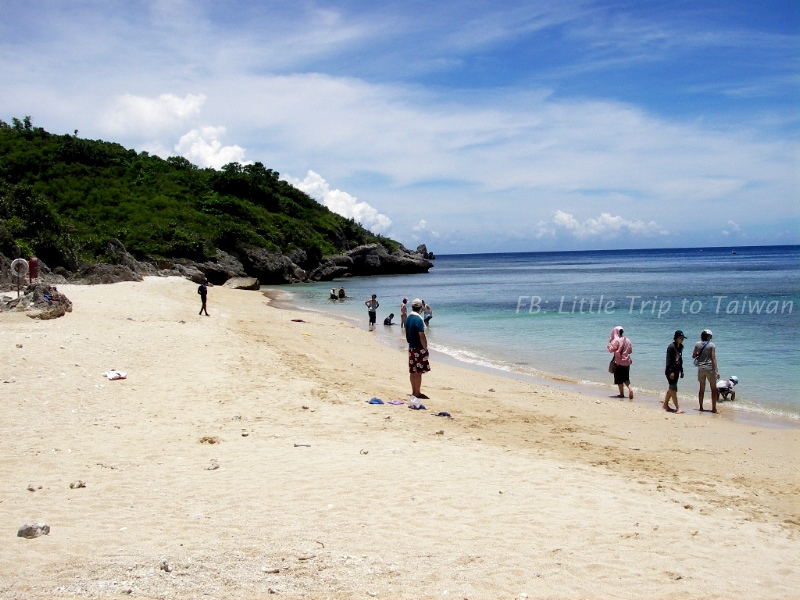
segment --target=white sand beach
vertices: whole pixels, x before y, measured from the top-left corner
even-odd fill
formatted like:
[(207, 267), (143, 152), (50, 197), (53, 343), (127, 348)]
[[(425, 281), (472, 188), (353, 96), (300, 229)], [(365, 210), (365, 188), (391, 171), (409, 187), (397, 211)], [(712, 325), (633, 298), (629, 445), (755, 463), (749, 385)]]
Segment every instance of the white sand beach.
[[(144, 282), (96, 286), (58, 286), (74, 304), (73, 312), (53, 321), (36, 321), (21, 313), (0, 314), (0, 388), (3, 411), (0, 474), (0, 597), (5, 598), (374, 598), (396, 599), (603, 598), (796, 598), (800, 590), (799, 428), (766, 428), (731, 422), (722, 415), (668, 414), (641, 404), (590, 396), (437, 363), (423, 379), (426, 412), (387, 403), (410, 392), (405, 353), (382, 345), (367, 330), (312, 313), (274, 309), (264, 294), (211, 287), (207, 317), (200, 316), (195, 284), (177, 278), (147, 278)], [(30, 540), (16, 536), (20, 525), (47, 522), (51, 534)], [(128, 373), (125, 380), (109, 381), (102, 373), (114, 369)], [(383, 406), (366, 403), (372, 396), (385, 400)]]

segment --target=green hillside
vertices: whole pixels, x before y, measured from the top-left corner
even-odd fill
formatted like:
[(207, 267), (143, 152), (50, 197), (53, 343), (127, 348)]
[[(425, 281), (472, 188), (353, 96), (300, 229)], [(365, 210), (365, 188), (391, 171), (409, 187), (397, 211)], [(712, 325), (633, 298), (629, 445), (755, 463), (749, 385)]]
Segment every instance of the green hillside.
[(279, 180), (279, 174), (260, 163), (249, 165), (230, 163), (220, 170), (199, 168), (180, 156), (166, 159), (125, 148), (116, 143), (83, 139), (70, 135), (55, 135), (32, 125), (29, 117), (8, 124), (0, 120), (0, 254), (9, 257), (36, 255), (51, 268), (61, 266), (73, 271), (79, 263), (95, 262), (111, 239), (119, 239), (136, 259), (181, 258), (202, 261), (214, 256), (217, 248), (231, 253), (247, 248), (263, 248), (274, 252), (305, 249), (309, 262), (317, 263), (321, 257), (365, 244), (380, 243), (392, 252), (401, 244), (367, 231), (356, 222), (337, 215), (285, 181)]

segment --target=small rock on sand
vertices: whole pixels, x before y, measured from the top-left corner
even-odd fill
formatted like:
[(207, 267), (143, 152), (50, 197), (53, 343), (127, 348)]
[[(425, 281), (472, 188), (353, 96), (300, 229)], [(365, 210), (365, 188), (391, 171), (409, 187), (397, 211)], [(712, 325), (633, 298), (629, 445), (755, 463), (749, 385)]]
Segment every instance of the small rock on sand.
[(49, 535), (50, 531), (50, 527), (48, 524), (35, 522), (35, 523), (21, 525), (18, 531), (17, 537), (24, 537), (30, 539), (39, 537), (43, 535)]

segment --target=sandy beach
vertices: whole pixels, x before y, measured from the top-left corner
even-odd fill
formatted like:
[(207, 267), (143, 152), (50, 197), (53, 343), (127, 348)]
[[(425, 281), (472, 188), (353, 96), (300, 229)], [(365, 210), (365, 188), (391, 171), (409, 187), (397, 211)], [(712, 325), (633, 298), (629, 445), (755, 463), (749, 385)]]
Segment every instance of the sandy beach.
[[(178, 278), (147, 278), (144, 282), (96, 286), (58, 286), (74, 304), (73, 312), (53, 321), (36, 321), (21, 313), (1, 314), (2, 463), (0, 467), (0, 598), (134, 597), (143, 598), (452, 598), (456, 599), (543, 598), (796, 598), (800, 589), (799, 428), (764, 428), (732, 422), (723, 415), (667, 414), (648, 406), (495, 376), (436, 362), (423, 380), (427, 411), (414, 411), (387, 401), (406, 400), (410, 390), (405, 353), (382, 345), (368, 330), (312, 313), (274, 308), (262, 293), (211, 287), (207, 317), (200, 316), (195, 284)], [(47, 522), (51, 534), (30, 540), (16, 535), (20, 525)], [(124, 371), (128, 378), (111, 381), (102, 375), (109, 370)], [(375, 396), (387, 404), (367, 404)]]

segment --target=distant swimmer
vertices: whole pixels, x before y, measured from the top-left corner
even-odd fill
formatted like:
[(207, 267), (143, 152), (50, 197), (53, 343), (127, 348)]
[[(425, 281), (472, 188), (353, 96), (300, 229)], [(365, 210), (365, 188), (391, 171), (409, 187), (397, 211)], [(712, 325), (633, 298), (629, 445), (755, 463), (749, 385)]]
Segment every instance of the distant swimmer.
[(391, 320), (395, 317), (394, 313), (391, 313), (384, 319), (383, 324), (386, 326), (391, 326), (395, 324)]
[(342, 287), (341, 286), (338, 292), (338, 298), (341, 299), (345, 299), (346, 297), (345, 289)]
[(336, 300), (338, 297), (337, 293), (335, 288), (331, 288), (330, 292), (329, 299), (334, 300)]

